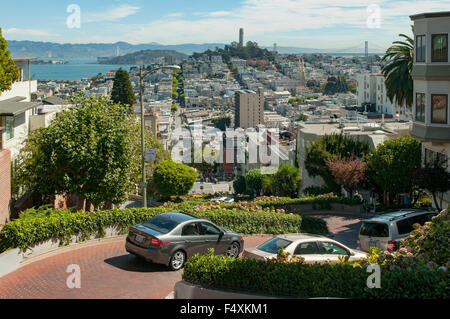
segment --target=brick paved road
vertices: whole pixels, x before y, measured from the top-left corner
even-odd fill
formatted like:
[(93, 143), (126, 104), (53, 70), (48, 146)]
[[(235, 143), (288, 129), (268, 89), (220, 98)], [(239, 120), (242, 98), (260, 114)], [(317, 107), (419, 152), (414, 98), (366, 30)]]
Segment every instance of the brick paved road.
[(322, 214), (319, 212), (314, 214), (307, 214), (310, 216), (321, 218), (326, 221), (331, 234), (333, 235), (333, 239), (342, 243), (350, 248), (357, 249), (357, 240), (361, 223), (361, 218), (356, 217), (352, 216), (337, 216), (326, 214)]
[[(130, 298), (137, 299), (160, 299), (164, 298), (173, 291), (174, 284), (181, 279), (182, 271), (174, 272), (168, 271), (164, 266), (151, 264), (141, 260), (129, 254), (125, 250), (123, 241), (116, 242), (87, 247), (70, 251), (29, 264), (4, 277), (0, 278), (0, 298), (27, 299), (33, 298), (46, 299), (126, 299)], [(78, 264), (81, 270), (81, 289), (67, 289), (66, 280), (69, 275), (66, 271), (67, 265)], [(268, 237), (245, 237), (246, 247), (255, 247), (265, 241)]]

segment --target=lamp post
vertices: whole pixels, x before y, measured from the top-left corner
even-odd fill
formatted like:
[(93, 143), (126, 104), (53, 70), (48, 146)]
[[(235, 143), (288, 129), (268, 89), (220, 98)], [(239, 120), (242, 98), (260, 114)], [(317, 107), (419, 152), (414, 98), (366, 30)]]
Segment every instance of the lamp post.
[(140, 88), (140, 98), (141, 120), (141, 143), (142, 165), (142, 182), (141, 187), (143, 191), (143, 207), (146, 208), (147, 206), (147, 189), (145, 165), (146, 161), (145, 156), (145, 116), (143, 99), (144, 89), (144, 79), (151, 74), (155, 73), (160, 70), (171, 70), (173, 71), (182, 69), (178, 66), (174, 65), (164, 66), (149, 70), (144, 73), (144, 67), (141, 63), (139, 72)]

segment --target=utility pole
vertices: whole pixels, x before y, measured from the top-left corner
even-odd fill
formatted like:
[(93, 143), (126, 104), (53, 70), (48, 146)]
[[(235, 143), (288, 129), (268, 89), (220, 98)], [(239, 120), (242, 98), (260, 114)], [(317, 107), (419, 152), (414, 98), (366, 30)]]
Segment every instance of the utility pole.
[(147, 185), (146, 181), (145, 160), (145, 116), (143, 99), (144, 87), (144, 82), (143, 67), (141, 64), (140, 69), (139, 77), (140, 79), (140, 97), (141, 119), (141, 144), (142, 166), (142, 185), (141, 185), (143, 193), (143, 207), (147, 209)]

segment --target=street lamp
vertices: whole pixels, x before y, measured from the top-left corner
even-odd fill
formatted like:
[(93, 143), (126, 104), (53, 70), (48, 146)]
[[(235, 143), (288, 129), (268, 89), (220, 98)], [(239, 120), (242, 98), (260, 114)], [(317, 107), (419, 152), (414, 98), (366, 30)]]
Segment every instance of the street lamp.
[(146, 208), (147, 206), (147, 186), (146, 179), (145, 162), (146, 164), (145, 157), (145, 120), (144, 116), (145, 116), (143, 99), (144, 89), (144, 85), (143, 83), (145, 78), (151, 74), (155, 73), (160, 70), (168, 70), (177, 71), (181, 69), (179, 66), (173, 65), (159, 67), (154, 69), (148, 70), (144, 73), (144, 67), (141, 63), (140, 68), (139, 76), (140, 82), (140, 97), (141, 119), (141, 144), (142, 150), (141, 148), (142, 156), (142, 182), (141, 186), (143, 191), (143, 207)]

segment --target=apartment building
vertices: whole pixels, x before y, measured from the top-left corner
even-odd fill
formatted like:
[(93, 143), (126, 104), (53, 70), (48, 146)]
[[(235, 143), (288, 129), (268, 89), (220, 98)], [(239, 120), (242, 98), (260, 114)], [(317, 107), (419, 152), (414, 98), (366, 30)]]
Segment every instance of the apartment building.
[(22, 143), (28, 135), (28, 131), (29, 119), (39, 104), (31, 102), (31, 93), (37, 91), (37, 81), (31, 81), (30, 76), (30, 66), (32, 58), (22, 57), (12, 58), (19, 70), (19, 77), (18, 81), (14, 83), (9, 91), (0, 92), (0, 229), (9, 220), (10, 214), (11, 184), (11, 161), (17, 156)]
[(387, 95), (384, 76), (380, 73), (371, 73), (369, 74), (361, 74), (356, 77), (357, 81), (357, 101), (359, 107), (365, 107), (365, 110), (376, 113), (388, 115), (403, 121), (407, 121), (412, 120), (412, 109), (397, 103), (391, 103)]
[[(414, 15), (410, 17), (414, 24), (415, 48), (415, 58), (412, 75), (414, 80), (414, 105), (413, 110), (414, 118), (411, 134), (422, 141), (424, 162), (432, 160), (438, 156), (447, 160), (450, 155), (450, 123), (449, 106), (450, 84), (450, 58), (448, 46), (450, 27), (450, 12), (436, 12)], [(450, 194), (446, 193), (443, 199), (443, 207), (447, 207), (450, 202)]]
[(37, 91), (37, 81), (30, 80), (30, 67), (31, 61), (35, 58), (27, 57), (14, 57), (13, 60), (19, 70), (19, 78), (17, 82), (13, 83), (11, 90), (1, 93), (0, 98), (0, 127), (4, 128), (0, 131), (0, 149), (10, 149), (12, 161), (16, 158), (22, 145), (29, 133), (29, 129), (30, 117), (38, 113), (37, 107), (42, 103), (38, 102), (31, 102), (31, 94)]
[(257, 92), (250, 90), (238, 90), (235, 94), (235, 127), (238, 128), (239, 127), (243, 129), (251, 128), (255, 128), (259, 125), (264, 124), (264, 88), (259, 88)]

